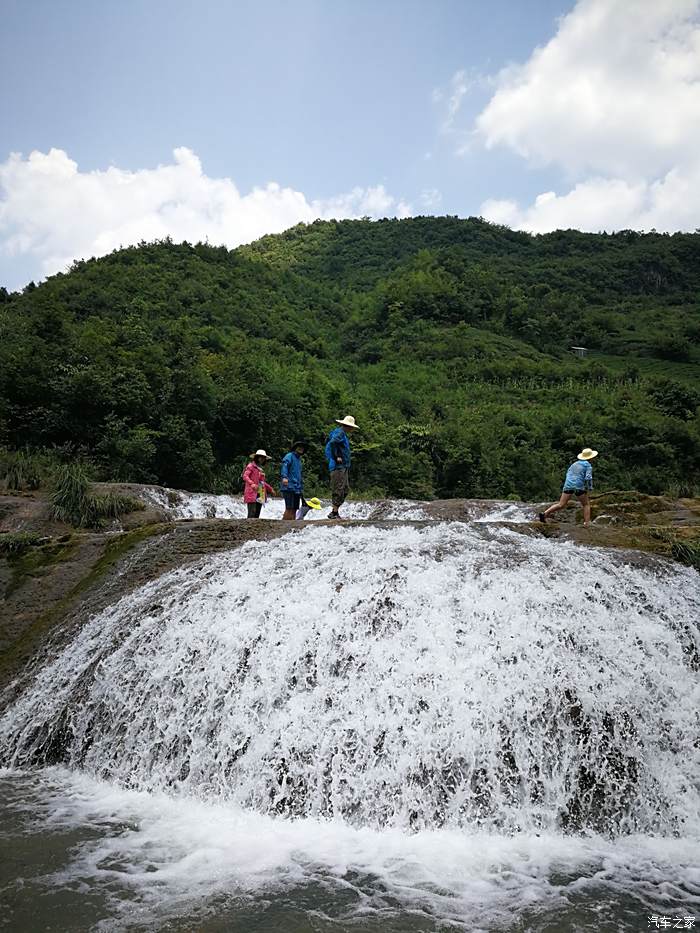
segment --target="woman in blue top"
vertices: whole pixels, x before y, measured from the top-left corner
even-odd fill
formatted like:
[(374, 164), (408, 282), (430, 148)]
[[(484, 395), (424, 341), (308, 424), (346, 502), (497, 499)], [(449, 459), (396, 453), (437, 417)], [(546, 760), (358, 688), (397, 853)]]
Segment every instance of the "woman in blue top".
[(286, 454), (281, 463), (281, 489), (285, 504), (284, 520), (294, 520), (302, 498), (303, 489), (302, 462), (301, 458), (305, 450), (305, 443), (301, 440), (295, 440), (292, 446), (292, 450)]
[(566, 507), (572, 495), (576, 495), (583, 507), (584, 526), (590, 526), (591, 508), (588, 492), (593, 489), (593, 473), (590, 461), (598, 455), (597, 451), (590, 448), (585, 448), (577, 455), (577, 460), (572, 463), (567, 472), (561, 496), (559, 502), (549, 507), (546, 511), (539, 513), (539, 520), (544, 523), (551, 514)]

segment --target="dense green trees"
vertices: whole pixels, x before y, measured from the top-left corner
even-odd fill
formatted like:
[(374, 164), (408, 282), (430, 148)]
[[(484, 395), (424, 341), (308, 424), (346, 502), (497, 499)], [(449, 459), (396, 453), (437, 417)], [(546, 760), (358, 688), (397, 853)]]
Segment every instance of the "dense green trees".
[[(313, 484), (326, 482), (321, 446), (332, 419), (350, 410), (364, 428), (356, 438), (355, 488), (403, 496), (551, 496), (558, 488), (563, 467), (584, 442), (602, 451), (596, 481), (658, 493), (667, 487), (689, 492), (700, 486), (700, 235), (637, 234), (592, 235), (569, 231), (534, 237), (481, 221), (447, 217), (384, 221), (317, 222), (233, 251), (201, 244), (151, 243), (75, 264), (70, 272), (12, 295), (0, 288), (0, 446), (54, 449), (64, 460), (82, 456), (94, 461), (103, 477), (222, 491), (235, 488), (246, 454), (260, 444), (281, 457), (294, 436), (305, 435), (311, 444), (307, 470)], [(586, 361), (572, 358), (569, 345), (586, 345), (593, 351)]]

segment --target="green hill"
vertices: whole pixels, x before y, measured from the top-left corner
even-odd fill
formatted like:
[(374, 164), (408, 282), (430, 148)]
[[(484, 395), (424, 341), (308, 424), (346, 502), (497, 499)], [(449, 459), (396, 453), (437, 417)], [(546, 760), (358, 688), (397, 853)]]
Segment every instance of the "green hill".
[[(76, 262), (70, 271), (14, 294), (0, 289), (0, 444), (8, 448), (51, 449), (53, 458), (87, 457), (103, 479), (138, 481), (221, 491), (235, 489), (246, 454), (261, 444), (279, 458), (295, 435), (306, 436), (312, 446), (306, 472), (326, 482), (321, 447), (333, 418), (352, 412), (363, 429), (356, 439), (355, 489), (404, 496), (483, 496), (548, 497), (558, 492), (564, 467), (584, 443), (602, 451), (595, 473), (598, 486), (692, 494), (700, 483), (700, 235), (554, 233), (535, 237), (474, 219), (420, 217), (406, 220), (315, 222), (236, 250), (163, 241), (120, 250), (102, 259)], [(572, 357), (571, 344), (590, 348), (585, 361)]]

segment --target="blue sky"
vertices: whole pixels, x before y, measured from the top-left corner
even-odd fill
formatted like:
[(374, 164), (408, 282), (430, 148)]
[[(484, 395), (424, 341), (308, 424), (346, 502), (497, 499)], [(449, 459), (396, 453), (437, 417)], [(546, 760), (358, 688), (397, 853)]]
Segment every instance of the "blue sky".
[[(699, 36), (697, 0), (653, 0), (661, 14), (635, 16), (622, 49), (617, 38), (625, 0), (402, 0), (342, 0), (248, 3), (218, 0), (125, 0), (119, 4), (72, 0), (1, 0), (0, 82), (0, 282), (14, 287), (62, 267), (77, 256), (106, 249), (164, 231), (183, 239), (189, 222), (195, 239), (203, 232), (230, 245), (310, 216), (425, 213), (478, 214), (525, 229), (577, 226), (588, 229), (644, 225), (656, 188), (674, 170), (693, 174), (700, 66), (693, 72), (692, 57)], [(638, 108), (655, 105), (644, 90), (647, 85), (681, 96), (683, 104), (661, 141), (639, 129), (639, 112), (614, 106), (608, 96), (628, 99), (636, 68), (640, 80)], [(651, 69), (647, 60), (654, 49), (688, 68)], [(694, 228), (686, 216), (672, 217), (664, 201), (660, 226)], [(577, 119), (583, 104), (588, 122)]]

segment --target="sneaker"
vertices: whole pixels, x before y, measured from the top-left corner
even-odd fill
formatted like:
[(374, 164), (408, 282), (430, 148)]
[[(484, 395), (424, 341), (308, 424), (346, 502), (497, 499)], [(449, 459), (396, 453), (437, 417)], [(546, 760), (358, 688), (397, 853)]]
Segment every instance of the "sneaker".
[(540, 512), (538, 516), (539, 521), (542, 523), (546, 523), (546, 517), (544, 512)]
[(329, 521), (330, 520), (335, 520), (340, 519), (340, 514), (336, 511), (331, 511), (328, 516)]

